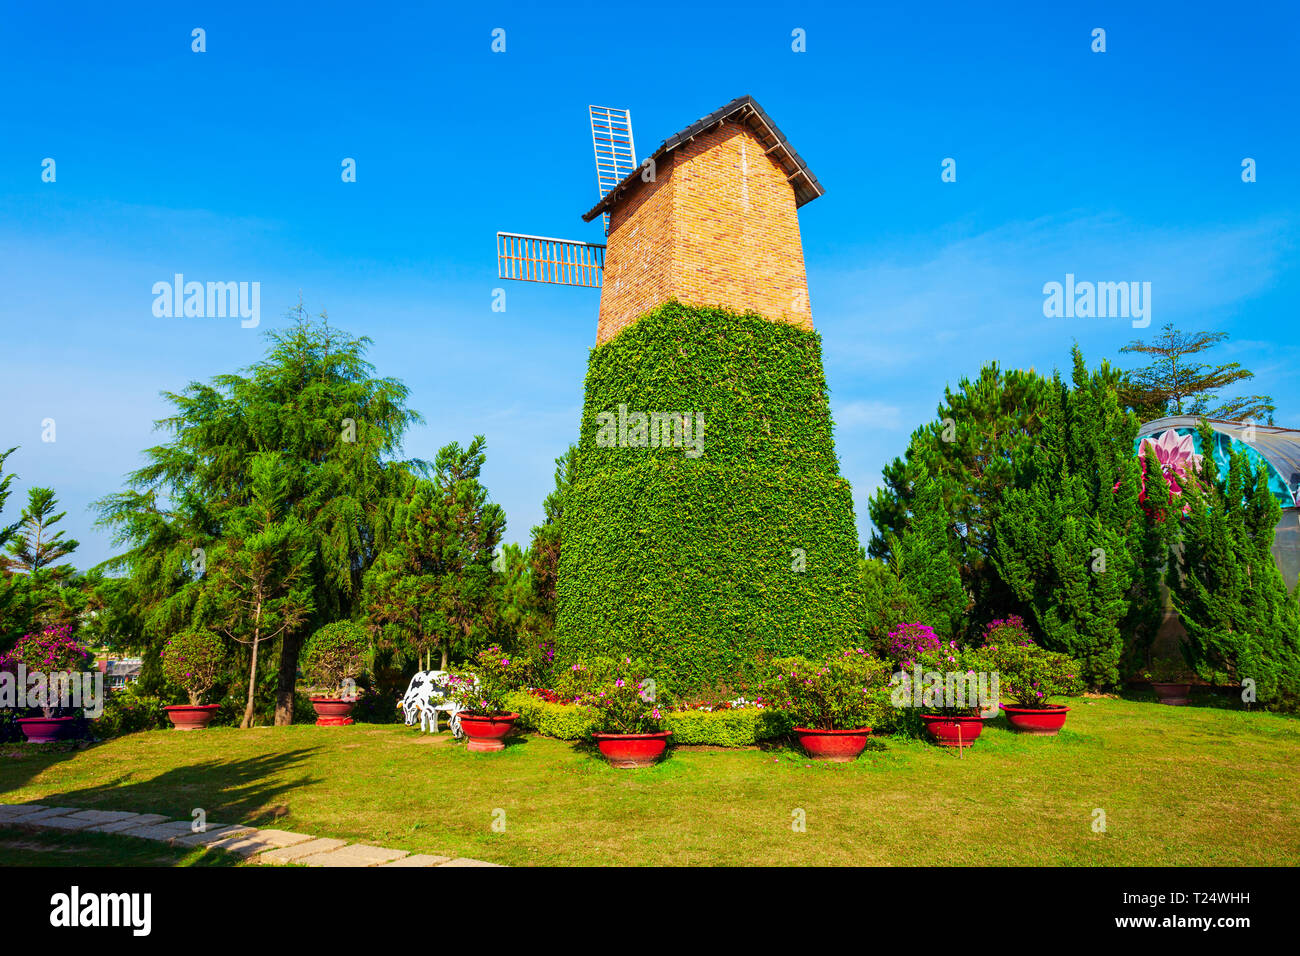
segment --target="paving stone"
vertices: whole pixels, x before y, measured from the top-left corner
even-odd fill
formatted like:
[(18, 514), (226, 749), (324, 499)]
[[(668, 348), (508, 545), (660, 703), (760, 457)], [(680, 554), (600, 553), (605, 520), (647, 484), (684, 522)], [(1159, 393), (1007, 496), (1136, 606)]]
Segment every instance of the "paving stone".
[(301, 865), (334, 867), (366, 867), (375, 866), (407, 856), (409, 852), (361, 844), (352, 844), (330, 851), (301, 858), (295, 861)]
[(71, 807), (55, 807), (53, 808), (46, 808), (35, 813), (25, 815), (19, 819), (23, 825), (45, 826), (47, 821), (54, 818), (66, 816), (79, 810), (79, 808)]
[(134, 814), (129, 817), (91, 827), (87, 832), (118, 833), (141, 827), (163, 823), (169, 820), (168, 816), (160, 814)]
[[(86, 830), (93, 826), (94, 822), (89, 820), (78, 818), (74, 816), (58, 816), (54, 817), (43, 817), (30, 825), (36, 826), (74, 831), (79, 830)], [(26, 822), (20, 819), (20, 823)]]
[(29, 804), (7, 805), (0, 805), (0, 822), (12, 822), (24, 816), (41, 811), (50, 809), (43, 805)]
[(93, 825), (97, 825), (127, 820), (140, 817), (138, 813), (120, 811), (82, 810), (69, 815), (69, 819), (87, 820)]
[(173, 821), (169, 822), (140, 826), (119, 831), (125, 835), (164, 842), (168, 842), (175, 838), (182, 837), (190, 833), (191, 821)]
[(429, 867), (438, 866), (448, 863), (451, 858), (443, 856), (436, 856), (425, 854), (414, 854), (387, 863), (379, 864), (383, 867)]
[(445, 867), (494, 867), (499, 866), (499, 864), (468, 858), (455, 858), (441, 865)]
[(316, 838), (303, 843), (296, 844), (292, 846), (268, 851), (257, 856), (257, 862), (269, 864), (297, 863), (303, 858), (311, 855), (322, 854), (347, 845), (345, 840), (329, 838)]
[(206, 846), (230, 838), (253, 832), (252, 828), (240, 825), (215, 825), (209, 824), (203, 833), (192, 833), (174, 838), (171, 842), (176, 846)]
[(274, 829), (252, 829), (240, 835), (230, 835), (230, 839), (225, 839), (210, 845), (225, 851), (247, 857), (269, 850), (281, 849), (305, 843), (314, 839), (309, 835)]

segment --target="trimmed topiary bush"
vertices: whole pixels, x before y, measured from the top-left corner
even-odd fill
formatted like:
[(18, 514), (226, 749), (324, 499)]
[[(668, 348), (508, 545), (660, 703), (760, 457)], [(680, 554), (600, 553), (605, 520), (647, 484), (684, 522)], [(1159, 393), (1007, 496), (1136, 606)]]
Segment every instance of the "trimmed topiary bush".
[(671, 711), (666, 714), (664, 729), (672, 731), (674, 746), (705, 745), (727, 747), (738, 747), (754, 745), (762, 741), (788, 735), (792, 730), (795, 722), (787, 713), (770, 708), (740, 708), (712, 711)]
[(346, 682), (362, 674), (368, 643), (365, 630), (357, 623), (347, 620), (341, 620), (323, 626), (314, 633), (306, 648), (302, 662), (303, 670), (308, 679), (333, 696), (342, 697), (349, 691)]
[(578, 740), (587, 738), (598, 727), (597, 715), (574, 704), (549, 703), (525, 692), (513, 692), (505, 696), (504, 705), (507, 710), (520, 714), (517, 725), (526, 730), (562, 740)]
[[(590, 354), (577, 466), (566, 498), (557, 594), (556, 669), (585, 656), (633, 657), (651, 663), (658, 686), (681, 693), (753, 672), (764, 658), (820, 654), (858, 641), (865, 618), (858, 545), (849, 484), (838, 472), (818, 334), (760, 317), (669, 303), (653, 311)], [(659, 445), (664, 423), (639, 431), (635, 413), (690, 413), (690, 440)], [(610, 441), (611, 416), (618, 421), (616, 440)]]

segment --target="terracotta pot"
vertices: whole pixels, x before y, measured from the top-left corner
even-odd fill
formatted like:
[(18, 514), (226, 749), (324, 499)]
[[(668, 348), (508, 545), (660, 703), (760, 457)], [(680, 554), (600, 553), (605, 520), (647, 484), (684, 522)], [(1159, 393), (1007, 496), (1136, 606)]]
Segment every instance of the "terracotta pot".
[(312, 697), (310, 701), (317, 715), (316, 726), (340, 726), (349, 725), (353, 723), (349, 715), (355, 705), (355, 700), (317, 697)]
[(505, 750), (504, 739), (510, 731), (519, 715), (515, 713), (492, 715), (480, 715), (461, 712), (459, 718), (461, 728), (468, 740), (466, 749), (473, 752), (492, 752)]
[(940, 746), (965, 748), (971, 746), (983, 730), (984, 722), (980, 716), (965, 716), (922, 714), (922, 718), (929, 736)]
[(1150, 685), (1157, 695), (1161, 704), (1180, 706), (1189, 704), (1190, 683), (1153, 682)]
[(795, 727), (794, 732), (806, 753), (813, 759), (837, 762), (850, 762), (857, 758), (865, 749), (871, 731), (870, 727), (854, 729), (829, 730)]
[(76, 718), (72, 717), (33, 717), (31, 718), (18, 718), (18, 722), (28, 743), (48, 743), (55, 742), (60, 739)]
[(1057, 734), (1063, 725), (1070, 708), (1059, 705), (1051, 705), (1041, 708), (1032, 708), (1017, 706), (999, 705), (1001, 710), (1005, 713), (1009, 724), (1016, 731), (1030, 734), (1053, 735)]
[(618, 768), (637, 768), (651, 766), (664, 754), (671, 731), (623, 734), (617, 733), (592, 733), (601, 753), (611, 766)]
[(163, 708), (175, 729), (185, 731), (201, 729), (206, 728), (217, 712), (219, 705), (171, 705)]

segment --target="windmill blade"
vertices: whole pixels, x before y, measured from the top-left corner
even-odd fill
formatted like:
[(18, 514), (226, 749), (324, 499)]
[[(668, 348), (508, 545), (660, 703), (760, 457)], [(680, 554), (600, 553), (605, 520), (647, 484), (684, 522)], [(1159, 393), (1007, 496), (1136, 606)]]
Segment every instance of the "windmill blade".
[(498, 278), (598, 288), (602, 285), (606, 245), (497, 231)]
[[(598, 198), (603, 199), (606, 194), (636, 168), (636, 157), (629, 110), (590, 105), (589, 109), (598, 181)], [(604, 225), (608, 232), (608, 215), (604, 215)]]

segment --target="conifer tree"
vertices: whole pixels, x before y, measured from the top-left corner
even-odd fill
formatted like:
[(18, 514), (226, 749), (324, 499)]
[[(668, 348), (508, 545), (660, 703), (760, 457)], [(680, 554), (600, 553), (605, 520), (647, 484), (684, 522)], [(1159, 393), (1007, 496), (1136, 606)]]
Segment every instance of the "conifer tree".
[(495, 607), (497, 578), (491, 566), (506, 523), (503, 509), (490, 501), (479, 477), (486, 458), (484, 436), (478, 436), (465, 448), (454, 442), (438, 451), (432, 480), (411, 479), (394, 514), (388, 546), (368, 576), (365, 592), (366, 619), (390, 637), (421, 654), (427, 645), (439, 652), (440, 668), (446, 670), (453, 650), (468, 651), (473, 642), (489, 632)]
[[(1187, 506), (1181, 529), (1181, 547), (1171, 549), (1169, 583), (1173, 601), (1188, 635), (1183, 648), (1189, 664), (1205, 679), (1226, 679), (1238, 685), (1251, 680), (1259, 703), (1272, 709), (1293, 710), (1300, 705), (1300, 590), (1292, 597), (1270, 551), (1280, 512), (1280, 505), (1270, 492), (1264, 467), (1253, 473), (1245, 455), (1233, 453), (1226, 476), (1220, 474), (1211, 454), (1203, 457), (1199, 478), (1183, 491)], [(1201, 423), (1201, 448), (1213, 448), (1213, 433), (1207, 424)]]
[(1006, 492), (997, 524), (995, 559), (999, 576), (1028, 607), (1045, 646), (1081, 660), (1084, 678), (1095, 684), (1115, 684), (1128, 637), (1136, 631), (1149, 636), (1159, 622), (1159, 529), (1149, 522), (1139, 504), (1140, 472), (1133, 450), (1139, 424), (1135, 415), (1123, 411), (1118, 395), (1120, 374), (1103, 361), (1099, 370), (1089, 373), (1077, 345), (1073, 351), (1072, 389), (1056, 374), (1052, 381), (1041, 428), (1032, 452), (1022, 460), (1015, 487)]
[(964, 634), (969, 599), (963, 587), (959, 564), (954, 554), (955, 547), (948, 513), (944, 506), (940, 483), (931, 477), (919, 486), (907, 528), (901, 536), (891, 536), (891, 558), (905, 591), (914, 597), (924, 615), (921, 623), (929, 624), (945, 638), (954, 639)]

